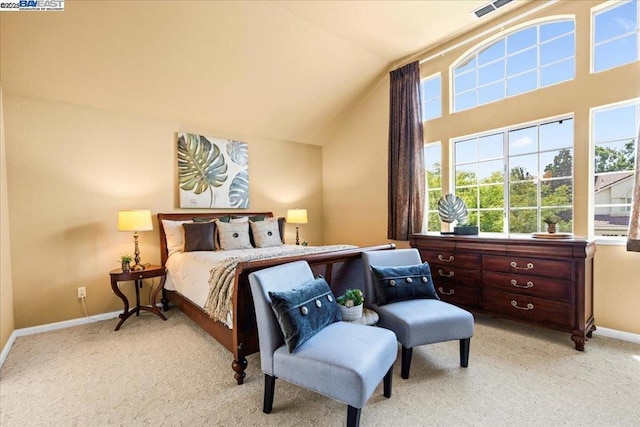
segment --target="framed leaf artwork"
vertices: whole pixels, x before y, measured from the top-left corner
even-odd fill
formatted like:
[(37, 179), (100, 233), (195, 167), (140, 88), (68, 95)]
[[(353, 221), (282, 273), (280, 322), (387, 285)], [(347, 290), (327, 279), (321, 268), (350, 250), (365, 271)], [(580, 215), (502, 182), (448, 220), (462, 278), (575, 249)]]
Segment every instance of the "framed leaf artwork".
[(186, 133), (179, 133), (177, 140), (179, 196), (181, 208), (249, 208), (248, 144), (243, 142)]

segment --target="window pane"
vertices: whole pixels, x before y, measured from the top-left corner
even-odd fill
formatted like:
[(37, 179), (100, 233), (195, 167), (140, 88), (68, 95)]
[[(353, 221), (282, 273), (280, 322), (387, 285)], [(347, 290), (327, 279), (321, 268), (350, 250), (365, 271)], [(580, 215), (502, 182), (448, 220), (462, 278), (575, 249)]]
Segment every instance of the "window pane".
[(528, 155), (523, 155), (509, 158), (510, 178), (511, 181), (519, 181), (536, 179), (538, 176), (538, 154), (530, 154)]
[(503, 158), (503, 133), (489, 135), (478, 138), (478, 144), (479, 158), (480, 160), (498, 158)]
[(530, 28), (519, 31), (511, 35), (507, 36), (507, 53), (510, 54), (521, 50), (534, 45), (537, 43), (537, 26), (535, 26)]
[(510, 184), (510, 207), (537, 207), (537, 191), (536, 184), (532, 182), (523, 182), (519, 183)]
[(502, 60), (483, 66), (478, 69), (478, 84), (483, 85), (500, 80), (503, 80), (505, 76), (505, 61), (503, 58)]
[(637, 132), (636, 121), (636, 106), (631, 105), (600, 111), (594, 113), (594, 141), (597, 143), (604, 141), (610, 141), (628, 138), (634, 138)]
[(510, 233), (532, 233), (538, 230), (536, 213), (537, 215), (536, 209), (529, 209), (527, 210), (510, 210), (509, 216), (510, 224), (509, 222)]
[(430, 120), (436, 118), (441, 117), (442, 113), (441, 108), (441, 98), (436, 98), (438, 99), (433, 99), (423, 103), (423, 120)]
[(428, 217), (427, 231), (440, 231), (441, 229), (441, 223), (439, 215), (437, 212), (430, 212), (428, 216)]
[(431, 210), (438, 210), (438, 203), (441, 197), (441, 191), (439, 189), (432, 191), (428, 191), (428, 209)]
[(503, 168), (503, 159), (498, 160), (483, 162), (479, 162), (479, 179), (480, 183), (500, 183), (504, 181)]
[(505, 42), (503, 38), (497, 42), (483, 50), (478, 53), (478, 65), (482, 65), (497, 59), (505, 56)]
[(475, 162), (474, 164), (458, 166), (456, 168), (456, 186), (465, 185), (477, 184), (477, 165)]
[(570, 59), (541, 68), (540, 75), (540, 87), (544, 87), (573, 79), (575, 76), (575, 58)]
[(574, 122), (573, 119), (566, 119), (560, 121), (544, 124), (539, 127), (540, 143), (540, 150), (544, 151), (552, 149), (568, 147), (573, 147), (574, 138), (573, 133), (573, 126)]
[(540, 48), (540, 65), (544, 65), (564, 59), (575, 55), (574, 33), (570, 34), (541, 45)]
[(471, 71), (471, 72), (460, 75), (456, 77), (454, 81), (455, 87), (455, 93), (458, 94), (476, 87), (476, 76), (475, 71)]
[(477, 161), (478, 157), (477, 148), (477, 141), (474, 137), (474, 139), (465, 140), (461, 141), (455, 143), (455, 163), (457, 164)]
[[(594, 173), (632, 171), (635, 166), (635, 157), (634, 153), (635, 145), (635, 139), (630, 139), (625, 141), (619, 141), (599, 144), (595, 146), (594, 163)], [(616, 177), (611, 178), (615, 179)]]
[(507, 92), (508, 96), (513, 96), (522, 93), (530, 91), (536, 89), (537, 85), (537, 73), (534, 69), (534, 71), (521, 75), (514, 77), (508, 79), (507, 84)]
[(626, 37), (610, 41), (595, 47), (594, 68), (596, 72), (604, 70), (632, 62), (638, 59), (637, 52), (637, 34), (633, 34)]
[(540, 166), (542, 169), (539, 175), (545, 178), (568, 177), (573, 176), (573, 157), (571, 149), (561, 149), (561, 150), (542, 153), (540, 155)]
[(481, 105), (489, 103), (495, 101), (500, 100), (505, 98), (505, 88), (504, 81), (500, 81), (490, 85), (479, 88), (478, 91), (479, 104)]
[(429, 79), (422, 82), (423, 92), (423, 100), (427, 100), (433, 98), (441, 98), (441, 80), (440, 76), (436, 76), (438, 77), (433, 77)]
[(468, 58), (466, 59), (462, 62), (455, 68), (454, 75), (456, 76), (472, 69), (476, 67), (476, 56), (477, 55), (473, 54)]
[(595, 42), (597, 43), (638, 29), (637, 17), (637, 1), (631, 1), (596, 15), (595, 20)]
[(572, 183), (572, 179), (563, 179), (561, 180), (545, 181), (541, 183), (541, 207), (571, 206), (573, 202)]
[(437, 170), (439, 173), (441, 162), (441, 144), (433, 144), (425, 147), (424, 152), (425, 169), (433, 171)]
[(477, 208), (478, 204), (477, 199), (477, 195), (478, 187), (468, 187), (466, 188), (456, 188), (455, 194), (463, 200), (466, 205), (468, 209), (472, 209)]
[(550, 39), (561, 35), (573, 31), (575, 27), (574, 21), (561, 21), (563, 22), (558, 22), (540, 25), (540, 43)]
[(497, 232), (502, 233), (504, 230), (504, 217), (502, 211), (480, 211), (480, 232)]
[(500, 184), (496, 185), (483, 186), (479, 187), (480, 201), (480, 208), (504, 208), (504, 185)]
[(509, 132), (509, 154), (513, 155), (525, 153), (531, 153), (537, 151), (538, 130), (538, 126), (531, 127), (515, 130)]
[(476, 93), (473, 89), (472, 91), (461, 94), (455, 96), (455, 107), (454, 111), (461, 111), (476, 106), (477, 103), (476, 98)]
[(537, 50), (533, 48), (511, 56), (507, 60), (507, 75), (511, 76), (522, 73), (522, 72), (534, 69), (537, 67)]

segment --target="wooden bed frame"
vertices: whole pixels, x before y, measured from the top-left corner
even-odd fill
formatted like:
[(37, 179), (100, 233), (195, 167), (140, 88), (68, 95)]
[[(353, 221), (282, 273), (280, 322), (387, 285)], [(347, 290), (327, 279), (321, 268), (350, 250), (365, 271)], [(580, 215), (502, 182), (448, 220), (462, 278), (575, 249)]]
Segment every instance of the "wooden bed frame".
[[(221, 322), (214, 320), (197, 305), (175, 291), (163, 290), (163, 310), (167, 311), (169, 302), (178, 308), (219, 342), (233, 354), (232, 367), (237, 384), (243, 384), (247, 363), (246, 356), (259, 351), (255, 313), (248, 278), (251, 272), (277, 265), (300, 260), (307, 261), (315, 274), (322, 274), (336, 294), (341, 293), (348, 288), (363, 287), (363, 273), (361, 259), (362, 252), (366, 251), (396, 249), (394, 243), (375, 246), (350, 249), (332, 252), (265, 259), (254, 261), (242, 262), (237, 265), (234, 283), (233, 308), (233, 329), (230, 329)], [(248, 213), (244, 212), (226, 212), (204, 213), (158, 213), (160, 240), (161, 262), (164, 267), (168, 257), (166, 238), (162, 220), (182, 221), (197, 218), (214, 218), (228, 215), (239, 216), (265, 215), (267, 217), (274, 217), (271, 212)], [(284, 243), (284, 219), (281, 219), (280, 232)]]

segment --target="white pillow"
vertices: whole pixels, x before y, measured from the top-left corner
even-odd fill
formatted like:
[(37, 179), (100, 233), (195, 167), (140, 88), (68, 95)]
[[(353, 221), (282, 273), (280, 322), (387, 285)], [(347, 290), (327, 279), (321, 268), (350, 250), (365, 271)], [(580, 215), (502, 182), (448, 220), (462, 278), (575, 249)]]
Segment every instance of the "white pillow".
[(280, 235), (278, 219), (276, 218), (266, 218), (262, 221), (250, 221), (250, 225), (255, 245), (258, 248), (270, 247), (283, 245)]
[(168, 257), (175, 253), (182, 252), (184, 249), (184, 227), (181, 225), (187, 223), (191, 223), (194, 221), (188, 220), (184, 221), (162, 220), (164, 232), (165, 232), (167, 248), (168, 252)]
[(216, 227), (217, 227), (221, 250), (244, 249), (249, 249), (253, 248), (250, 241), (249, 230), (249, 222), (232, 222), (226, 223), (216, 219)]

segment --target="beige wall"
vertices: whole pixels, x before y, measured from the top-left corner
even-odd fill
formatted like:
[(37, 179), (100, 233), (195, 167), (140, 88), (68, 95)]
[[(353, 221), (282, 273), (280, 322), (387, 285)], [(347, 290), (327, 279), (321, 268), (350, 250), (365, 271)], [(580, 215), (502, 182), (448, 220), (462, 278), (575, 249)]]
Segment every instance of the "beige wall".
[[(150, 120), (78, 106), (6, 94), (4, 100), (11, 236), (11, 247), (16, 329), (82, 317), (84, 312), (77, 298), (77, 286), (86, 286), (88, 296), (86, 302), (90, 314), (122, 310), (122, 302), (110, 291), (108, 271), (118, 267), (117, 259), (120, 254), (133, 252), (133, 234), (117, 232), (117, 210), (136, 207), (151, 209), (152, 213), (181, 211), (177, 207), (176, 132), (185, 131), (246, 141), (249, 145), (250, 211), (272, 211), (279, 216), (285, 216), (287, 208), (306, 207), (309, 213), (309, 224), (300, 226), (301, 237), (313, 244), (322, 244), (321, 148), (317, 146), (266, 139), (249, 135), (223, 133), (213, 129), (195, 128), (184, 124)], [(159, 249), (156, 223), (156, 231), (140, 233), (140, 248), (143, 262), (159, 263)], [(295, 227), (287, 226), (287, 241), (294, 242)]]
[[(443, 173), (445, 180), (443, 191), (450, 192), (447, 165), (450, 139), (469, 134), (572, 112), (575, 118), (574, 189), (575, 234), (583, 236), (588, 235), (590, 191), (589, 108), (640, 96), (640, 64), (635, 63), (593, 75), (589, 71), (589, 49), (582, 48), (576, 52), (576, 78), (572, 81), (455, 114), (448, 114), (447, 90), (443, 90), (443, 117), (425, 123), (425, 142), (441, 141), (443, 145)], [(325, 239), (327, 243), (335, 243), (347, 236), (357, 245), (386, 241), (387, 215), (387, 160), (389, 85), (387, 76), (365, 95), (363, 101), (354, 107), (346, 121), (331, 134), (323, 150), (323, 170), (325, 210)], [(595, 317), (597, 325), (640, 334), (640, 321), (637, 313), (640, 297), (637, 281), (629, 280), (640, 275), (640, 259), (624, 252), (624, 246), (599, 246), (596, 256)], [(526, 19), (531, 19), (560, 14), (576, 14), (576, 35), (578, 47), (589, 46), (590, 8), (601, 2), (561, 2)], [(471, 48), (469, 43), (422, 65), (422, 75), (427, 76), (440, 71), (447, 88), (449, 65)], [(425, 57), (454, 45), (464, 36), (426, 52)], [(619, 303), (619, 298), (627, 299), (630, 303)]]
[(3, 98), (2, 89), (0, 89), (0, 349), (3, 349), (15, 327), (14, 317), (10, 243), (8, 197), (7, 178), (6, 156), (3, 107)]

